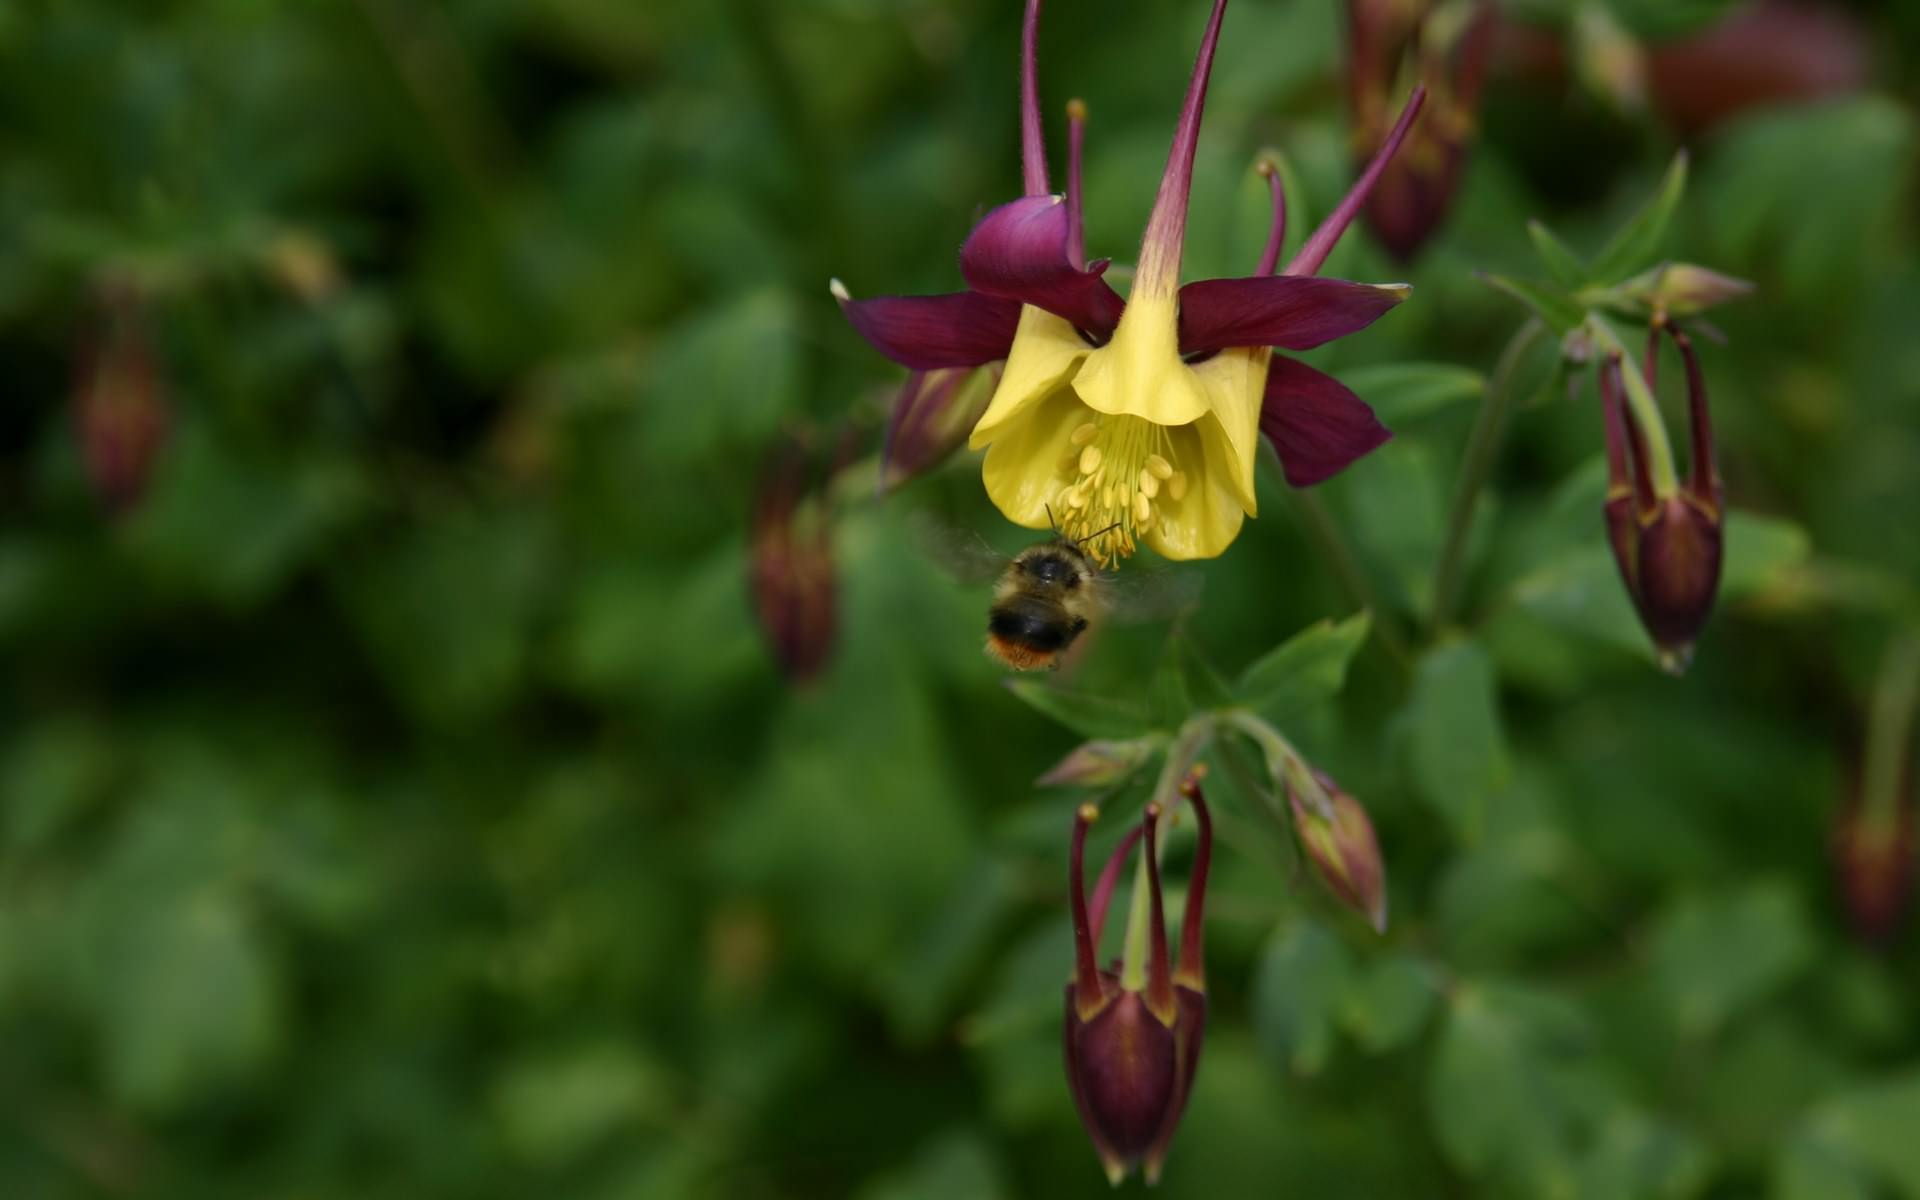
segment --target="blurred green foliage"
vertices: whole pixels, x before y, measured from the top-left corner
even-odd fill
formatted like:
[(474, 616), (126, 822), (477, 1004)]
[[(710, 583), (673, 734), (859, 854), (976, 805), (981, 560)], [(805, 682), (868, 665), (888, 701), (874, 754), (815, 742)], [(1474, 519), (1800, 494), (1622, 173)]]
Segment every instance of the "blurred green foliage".
[[(1075, 740), (1020, 700), (978, 648), (985, 596), (949, 580), (915, 548), (916, 510), (1016, 547), (966, 456), (884, 504), (846, 497), (834, 534), (841, 592), (836, 656), (809, 687), (783, 684), (745, 597), (748, 499), (765, 446), (798, 422), (876, 435), (897, 376), (845, 327), (824, 286), (836, 274), (858, 292), (947, 290), (972, 215), (1017, 192), (1013, 0), (478, 0), (70, 1), (0, 6), (0, 652), (0, 1196), (992, 1197), (1106, 1194), (1058, 1062), (1070, 798), (1031, 785)], [(1497, 71), (1463, 193), (1440, 239), (1403, 274), (1356, 228), (1327, 273), (1416, 283), (1411, 303), (1314, 359), (1375, 401), (1397, 440), (1305, 499), (1264, 477), (1262, 518), (1201, 575), (1206, 601), (1172, 645), (1221, 665), (1317, 761), (1373, 812), (1394, 899), (1385, 939), (1326, 900), (1247, 774), (1216, 770), (1223, 848), (1209, 910), (1214, 1021), (1163, 1187), (1178, 1196), (1920, 1197), (1920, 978), (1911, 937), (1873, 953), (1851, 937), (1824, 847), (1853, 783), (1876, 665), (1920, 578), (1920, 278), (1914, 196), (1920, 21), (1893, 2), (1853, 5), (1877, 56), (1869, 89), (1816, 104), (1754, 108), (1692, 140), (1695, 174), (1664, 249), (1758, 282), (1705, 353), (1734, 516), (1722, 602), (1686, 680), (1660, 676), (1601, 542), (1598, 411), (1548, 392), (1520, 411), (1472, 526), (1458, 628), (1430, 629), (1448, 498), (1487, 371), (1522, 312), (1475, 273), (1529, 273), (1531, 216), (1589, 255), (1650, 195), (1677, 142), (1653, 112), (1617, 112), (1563, 79)], [(1242, 0), (1229, 16), (1200, 150), (1188, 276), (1244, 273), (1264, 232), (1255, 150), (1283, 146), (1308, 229), (1349, 179), (1334, 0)], [(1042, 37), (1042, 82), (1057, 161), (1065, 98), (1089, 100), (1088, 246), (1126, 261), (1144, 222), (1204, 4), (1053, 2)], [(116, 513), (97, 496), (73, 410), (110, 294), (136, 296), (168, 428), (138, 501)], [(1163, 629), (1113, 629), (1060, 684), (1134, 706), (1121, 734), (1164, 720)], [(1733, 6), (1620, 0), (1620, 26), (1648, 39), (1695, 31)], [(1514, 14), (1549, 29), (1579, 5), (1532, 0)]]

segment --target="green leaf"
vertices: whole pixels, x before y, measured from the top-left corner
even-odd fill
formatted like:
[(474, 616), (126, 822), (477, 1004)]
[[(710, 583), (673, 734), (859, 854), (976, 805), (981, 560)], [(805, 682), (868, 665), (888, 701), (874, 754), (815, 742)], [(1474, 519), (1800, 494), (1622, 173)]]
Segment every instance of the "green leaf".
[(1902, 214), (1917, 128), (1911, 107), (1888, 95), (1861, 95), (1816, 103), (1774, 106), (1757, 110), (1726, 127), (1703, 174), (1704, 209), (1713, 213), (1711, 265), (1780, 282), (1766, 293), (1801, 312), (1825, 313), (1861, 303), (1854, 289), (1862, 277), (1895, 259), (1893, 232)]
[(1645, 661), (1653, 661), (1653, 645), (1640, 620), (1610, 552), (1604, 544), (1588, 544), (1572, 550), (1517, 580), (1511, 591), (1512, 601), (1520, 608), (1559, 629), (1619, 648)]
[(1877, 1171), (1905, 1198), (1920, 1197), (1920, 1072), (1910, 1072), (1842, 1095), (1822, 1105), (1813, 1116), (1810, 1129), (1821, 1144)]
[(1566, 1132), (1560, 1100), (1552, 1091), (1543, 1058), (1524, 1012), (1502, 1004), (1499, 995), (1468, 984), (1458, 990), (1435, 1059), (1428, 1090), (1429, 1117), (1442, 1150), (1455, 1165), (1473, 1177), (1498, 1172), (1530, 1177), (1558, 1162), (1564, 1171)]
[(551, 1167), (568, 1162), (607, 1138), (630, 1131), (636, 1123), (655, 1123), (670, 1111), (670, 1088), (659, 1066), (637, 1053), (632, 1040), (610, 1040), (526, 1055), (505, 1068), (495, 1080), (490, 1102), (508, 1148), (519, 1158), (536, 1165)]
[(1657, 260), (1663, 237), (1684, 193), (1688, 174), (1688, 156), (1684, 149), (1675, 155), (1654, 197), (1641, 211), (1616, 233), (1596, 257), (1591, 267), (1590, 276), (1598, 284), (1611, 284), (1626, 279)]
[(1508, 753), (1499, 715), (1494, 671), (1485, 650), (1471, 640), (1459, 640), (1434, 648), (1417, 665), (1412, 697), (1406, 712), (1410, 727), (1408, 764), (1415, 790), (1445, 819), (1458, 841), (1468, 844), (1481, 839), (1488, 800), (1506, 784), (1509, 774)]
[(1558, 336), (1563, 336), (1580, 325), (1585, 319), (1585, 312), (1576, 301), (1552, 286), (1514, 279), (1508, 276), (1488, 274), (1482, 277), (1492, 286), (1512, 296), (1542, 320)]
[(1719, 598), (1730, 602), (1764, 591), (1788, 572), (1805, 562), (1812, 550), (1811, 538), (1805, 529), (1794, 522), (1741, 510), (1728, 512), (1724, 537), (1725, 554)]
[(1611, 1116), (1580, 1164), (1580, 1200), (1682, 1200), (1699, 1194), (1710, 1180), (1712, 1154), (1699, 1138), (1671, 1125), (1628, 1110)]
[(1568, 247), (1542, 222), (1536, 219), (1528, 222), (1528, 232), (1538, 256), (1556, 284), (1570, 291), (1577, 290), (1587, 282), (1587, 268), (1578, 255)]
[(991, 1144), (975, 1134), (957, 1128), (948, 1131), (917, 1151), (909, 1163), (870, 1182), (857, 1193), (858, 1200), (989, 1200), (1012, 1195), (1001, 1159)]
[(1326, 1064), (1335, 1045), (1335, 1021), (1353, 975), (1353, 965), (1344, 944), (1317, 922), (1302, 916), (1289, 924), (1273, 938), (1260, 960), (1252, 986), (1252, 1022), (1263, 1051), (1278, 1065), (1302, 1075), (1316, 1075)]
[(1840, 1153), (1803, 1134), (1790, 1139), (1782, 1148), (1773, 1162), (1771, 1200), (1875, 1200), (1878, 1192), (1864, 1172), (1847, 1161)]
[(1114, 697), (1055, 688), (1030, 680), (1008, 680), (1005, 685), (1012, 694), (1038, 711), (1084, 737), (1097, 738), (1134, 738), (1154, 730), (1155, 724), (1138, 704)]
[(1393, 955), (1380, 960), (1354, 975), (1340, 1006), (1340, 1022), (1362, 1048), (1373, 1054), (1389, 1052), (1404, 1045), (1417, 1036), (1425, 1026), (1437, 995), (1437, 981), (1433, 968), (1421, 960), (1405, 955)]
[(1470, 368), (1441, 362), (1410, 362), (1371, 365), (1340, 372), (1341, 380), (1372, 407), (1382, 423), (1393, 429), (1463, 401), (1483, 396), (1485, 389), (1485, 376)]
[(1677, 1026), (1690, 1036), (1708, 1034), (1791, 979), (1812, 958), (1814, 943), (1799, 897), (1783, 885), (1761, 884), (1731, 895), (1687, 899), (1667, 914), (1652, 937), (1651, 952), (1654, 976)]
[(1299, 632), (1249, 666), (1235, 686), (1238, 699), (1275, 721), (1309, 705), (1333, 698), (1344, 685), (1349, 665), (1371, 629), (1370, 613), (1362, 611), (1337, 623), (1325, 618)]

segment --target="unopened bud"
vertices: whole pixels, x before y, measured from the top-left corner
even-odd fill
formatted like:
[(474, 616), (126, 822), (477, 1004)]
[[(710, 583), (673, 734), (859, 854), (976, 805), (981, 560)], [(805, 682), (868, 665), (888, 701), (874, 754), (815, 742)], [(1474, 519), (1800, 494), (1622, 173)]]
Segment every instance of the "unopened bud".
[[(1646, 438), (1623, 399), (1624, 367), (1616, 354), (1602, 364), (1600, 378), (1609, 478), (1604, 517), (1611, 550), (1636, 610), (1654, 642), (1662, 667), (1675, 675), (1684, 671), (1716, 598), (1723, 558), (1724, 494), (1716, 464), (1704, 377), (1688, 336), (1662, 323), (1653, 329), (1654, 340), (1666, 328), (1680, 350), (1686, 367), (1693, 461), (1686, 482), (1663, 494), (1653, 481)], [(1658, 341), (1650, 340), (1647, 373), (1651, 383), (1652, 352)]]
[(1097, 739), (1082, 743), (1036, 781), (1040, 787), (1102, 787), (1121, 782), (1135, 773), (1154, 754), (1155, 744), (1151, 739), (1118, 740)]
[[(1068, 1081), (1079, 1115), (1111, 1182), (1117, 1185), (1135, 1166), (1143, 1164), (1148, 1182), (1155, 1182), (1182, 1115), (1198, 1065), (1207, 1014), (1202, 951), (1203, 909), (1212, 844), (1211, 820), (1197, 781), (1190, 778), (1183, 792), (1198, 818), (1198, 834), (1177, 965), (1170, 962), (1157, 859), (1156, 829), (1161, 813), (1158, 805), (1148, 805), (1140, 837), (1122, 840), (1089, 906), (1084, 889), (1084, 842), (1097, 810), (1086, 804), (1077, 811), (1070, 852), (1071, 906), (1076, 952), (1074, 975), (1066, 990), (1064, 1045)], [(1119, 972), (1098, 969), (1095, 956), (1114, 877), (1137, 842), (1143, 842), (1124, 959)]]
[(749, 581), (757, 618), (780, 666), (790, 681), (800, 684), (816, 675), (829, 659), (837, 629), (837, 589), (831, 541), (831, 522), (823, 489), (815, 486), (812, 460), (802, 439), (790, 437), (775, 448), (763, 470), (751, 515)]
[(1695, 316), (1711, 308), (1746, 295), (1753, 290), (1753, 283), (1689, 263), (1665, 263), (1622, 283), (1618, 290), (1621, 297), (1658, 318)]
[(1481, 87), (1494, 26), (1494, 6), (1490, 0), (1440, 7), (1403, 0), (1349, 0), (1349, 99), (1356, 135), (1354, 148), (1358, 161), (1365, 162), (1381, 147), (1393, 123), (1393, 113), (1409, 79), (1427, 89), (1426, 109), (1401, 152), (1389, 162), (1368, 199), (1365, 212), (1369, 224), (1390, 253), (1402, 263), (1412, 258), (1440, 225), (1453, 201), (1476, 128)]
[(1915, 858), (1915, 812), (1912, 804), (1903, 802), (1891, 813), (1875, 818), (1867, 813), (1856, 796), (1847, 802), (1835, 827), (1832, 846), (1834, 866), (1845, 910), (1855, 932), (1865, 941), (1883, 943), (1890, 939), (1902, 923), (1911, 895)]
[(171, 422), (170, 404), (148, 329), (143, 301), (131, 286), (114, 286), (104, 296), (105, 313), (101, 328), (84, 346), (79, 356), (73, 405), (76, 430), (87, 472), (99, 497), (110, 510), (123, 513), (141, 498)]
[(1290, 775), (1284, 782), (1300, 843), (1322, 879), (1341, 902), (1366, 918), (1376, 931), (1384, 933), (1389, 913), (1384, 866), (1374, 831), (1364, 807), (1323, 772), (1314, 769), (1311, 776), (1319, 794), (1303, 780)]
[(935, 469), (963, 444), (984, 411), (998, 383), (999, 367), (991, 365), (979, 368), (948, 368), (912, 372), (895, 400), (883, 444), (880, 471), (880, 488), (883, 494)]

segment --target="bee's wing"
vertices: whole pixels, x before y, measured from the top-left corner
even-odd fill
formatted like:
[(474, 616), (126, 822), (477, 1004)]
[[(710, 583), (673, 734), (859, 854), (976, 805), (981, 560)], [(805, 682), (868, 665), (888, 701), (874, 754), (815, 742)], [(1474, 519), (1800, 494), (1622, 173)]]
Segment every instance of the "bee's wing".
[(974, 531), (945, 523), (923, 513), (916, 513), (911, 520), (913, 539), (925, 555), (957, 582), (970, 585), (984, 584), (997, 578), (1006, 570), (1010, 555), (996, 550)]
[(1190, 614), (1199, 608), (1203, 579), (1193, 570), (1166, 566), (1140, 566), (1103, 576), (1101, 584), (1105, 611), (1110, 619), (1124, 623), (1149, 623), (1174, 620)]

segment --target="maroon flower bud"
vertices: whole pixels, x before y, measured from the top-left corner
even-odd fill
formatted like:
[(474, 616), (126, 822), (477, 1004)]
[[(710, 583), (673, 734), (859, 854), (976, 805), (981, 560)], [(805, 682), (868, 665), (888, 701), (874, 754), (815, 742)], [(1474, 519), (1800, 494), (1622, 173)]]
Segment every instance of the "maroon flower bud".
[(804, 440), (794, 435), (776, 445), (763, 469), (750, 517), (749, 582), (757, 619), (781, 668), (791, 682), (802, 683), (816, 675), (829, 659), (837, 628), (837, 592), (831, 543), (830, 516), (823, 488), (814, 486), (813, 465)]
[(1415, 128), (1402, 153), (1389, 165), (1367, 203), (1366, 217), (1377, 235), (1396, 260), (1410, 260), (1442, 222), (1456, 192), (1475, 127), (1495, 13), (1491, 0), (1475, 0), (1471, 7), (1437, 6), (1429, 0), (1348, 0), (1349, 100), (1354, 122), (1355, 154), (1363, 162), (1383, 144), (1393, 123), (1392, 100), (1415, 82), (1425, 87), (1428, 98), (1426, 119)]
[(1883, 657), (1873, 697), (1861, 755), (1849, 781), (1848, 796), (1836, 822), (1832, 850), (1841, 895), (1853, 928), (1866, 941), (1887, 942), (1898, 929), (1910, 900), (1915, 862), (1916, 810), (1913, 788), (1914, 724), (1920, 705), (1920, 637), (1897, 635)]
[(1883, 943), (1891, 939), (1903, 920), (1911, 895), (1916, 850), (1915, 805), (1903, 801), (1887, 813), (1868, 813), (1856, 788), (1842, 809), (1832, 840), (1833, 861), (1845, 910), (1855, 932), (1865, 941)]
[(115, 285), (103, 292), (104, 318), (99, 329), (82, 348), (78, 359), (73, 406), (76, 430), (86, 470), (101, 501), (114, 512), (130, 510), (143, 493), (170, 424), (170, 407), (138, 293), (131, 286)]
[(1344, 904), (1366, 918), (1376, 931), (1384, 933), (1387, 921), (1387, 893), (1383, 861), (1371, 822), (1362, 804), (1344, 791), (1323, 771), (1311, 772), (1320, 792), (1316, 795), (1289, 776), (1284, 785), (1292, 810), (1297, 836), (1322, 880)]
[(894, 404), (881, 453), (880, 489), (883, 494), (938, 467), (965, 441), (989, 402), (1000, 375), (998, 363), (981, 368), (958, 367), (911, 371)]
[[(1090, 907), (1084, 891), (1083, 865), (1086, 831), (1099, 812), (1085, 804), (1076, 813), (1070, 859), (1071, 905), (1076, 947), (1075, 973), (1066, 990), (1064, 1045), (1068, 1082), (1084, 1126), (1112, 1183), (1118, 1184), (1135, 1165), (1143, 1164), (1148, 1183), (1156, 1182), (1191, 1089), (1200, 1054), (1207, 1011), (1203, 957), (1203, 909), (1212, 842), (1210, 817), (1196, 778), (1190, 777), (1182, 790), (1198, 818), (1198, 839), (1184, 918), (1178, 966), (1170, 967), (1157, 859), (1156, 829), (1161, 812), (1157, 804), (1149, 805), (1140, 830), (1124, 839), (1103, 871)], [(1144, 842), (1120, 971), (1098, 970), (1094, 956), (1119, 871), (1137, 842)]]
[[(1649, 436), (1623, 399), (1624, 379), (1618, 354), (1610, 356), (1600, 370), (1609, 472), (1605, 519), (1616, 563), (1642, 621), (1655, 642), (1663, 667), (1675, 673), (1683, 672), (1716, 598), (1723, 554), (1723, 487), (1716, 468), (1704, 378), (1688, 335), (1668, 327), (1685, 364), (1689, 397), (1692, 463), (1685, 484), (1664, 484), (1655, 474), (1663, 450), (1649, 449)], [(1645, 376), (1650, 388), (1660, 324), (1655, 326), (1649, 342)]]

